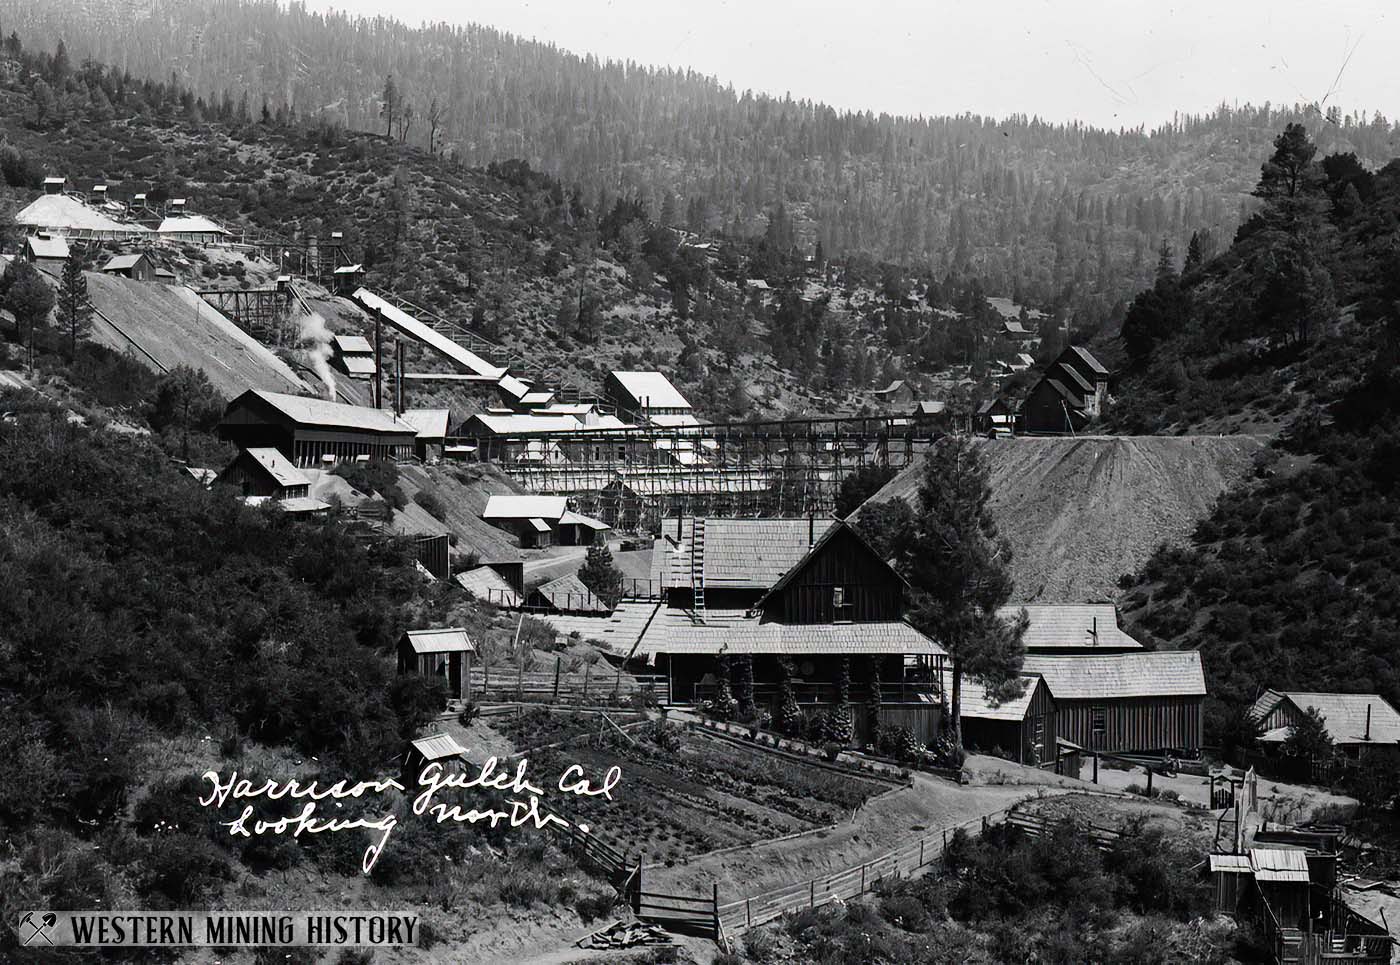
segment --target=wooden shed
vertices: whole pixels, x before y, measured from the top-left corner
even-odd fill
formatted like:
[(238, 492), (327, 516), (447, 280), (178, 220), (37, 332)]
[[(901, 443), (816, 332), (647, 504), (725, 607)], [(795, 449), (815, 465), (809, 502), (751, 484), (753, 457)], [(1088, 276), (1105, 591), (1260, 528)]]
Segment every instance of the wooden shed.
[(1209, 865), (1213, 888), (1213, 909), (1215, 913), (1233, 916), (1238, 912), (1242, 898), (1251, 882), (1253, 875), (1247, 855), (1225, 854), (1209, 854)]
[(1203, 741), (1202, 705), (1207, 692), (1199, 653), (1195, 651), (1165, 651), (1101, 655), (1026, 655), (1022, 671), (1043, 676), (1055, 700), (1059, 735), (1090, 751), (1156, 753), (1170, 750), (1187, 757), (1196, 757)]
[(447, 682), (450, 699), (470, 699), (470, 666), (475, 649), (464, 628), (439, 628), (441, 629), (407, 630), (400, 639), (398, 646), (398, 673), (442, 678)]
[(102, 268), (103, 274), (113, 274), (139, 281), (153, 281), (156, 277), (156, 268), (150, 258), (144, 253), (114, 255)]
[(240, 451), (231, 464), (218, 475), (217, 482), (238, 487), (243, 496), (260, 496), (284, 499), (309, 496), (310, 479), (277, 449), (255, 447)]
[(465, 750), (450, 734), (439, 733), (412, 740), (404, 759), (404, 775), (408, 780), (407, 786), (411, 788), (417, 785), (419, 777), (426, 766), (431, 763), (439, 763), (445, 772), (450, 773), (465, 770), (466, 763)]
[[(1055, 763), (1058, 755), (1058, 740), (1055, 701), (1041, 676), (1023, 677), (1025, 689), (1019, 697), (995, 703), (984, 686), (968, 678), (962, 680), (960, 708), (964, 745), (984, 753), (999, 750), (1014, 762), (1036, 766)], [(951, 673), (944, 673), (944, 693), (952, 693)]]

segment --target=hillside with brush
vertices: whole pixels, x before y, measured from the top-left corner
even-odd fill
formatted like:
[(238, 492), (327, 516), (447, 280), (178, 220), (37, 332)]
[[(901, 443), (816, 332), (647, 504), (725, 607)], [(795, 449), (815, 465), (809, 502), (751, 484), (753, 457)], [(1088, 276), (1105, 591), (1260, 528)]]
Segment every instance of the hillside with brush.
[(1151, 281), (1154, 250), (1164, 236), (1181, 252), (1196, 231), (1223, 247), (1252, 209), (1249, 195), (1260, 154), (1283, 124), (1304, 119), (1315, 125), (1325, 152), (1353, 151), (1371, 164), (1387, 159), (1396, 131), (1390, 119), (1363, 111), (1303, 105), (1223, 106), (1207, 115), (1164, 118), (1159, 128), (1112, 131), (1021, 116), (994, 118), (969, 115), (915, 118), (842, 111), (805, 100), (736, 91), (720, 78), (632, 63), (607, 62), (477, 25), (410, 27), (389, 18), (364, 18), (249, 0), (45, 0), (3, 0), (0, 23), (47, 50), (64, 40), (75, 65), (86, 58), (119, 65), (139, 78), (176, 79), (203, 100), (206, 113), (226, 107), (246, 118), (292, 116), (349, 130), (374, 131), (476, 167), (517, 157), (580, 191), (588, 205), (605, 209), (617, 195), (639, 199), (652, 218), (702, 233), (760, 238), (778, 205), (793, 219), (792, 245), (842, 258), (858, 256), (925, 267), (941, 280), (949, 274), (980, 277), (986, 288), (1034, 305), (1068, 308), (1083, 326), (1097, 326), (1112, 317), (1114, 304)]
[(1136, 297), (1124, 320), (1123, 340), (1129, 362), (1108, 421), (1124, 429), (1181, 433), (1245, 429), (1278, 433), (1246, 481), (1226, 494), (1196, 529), (1189, 547), (1163, 547), (1124, 587), (1130, 631), (1161, 646), (1200, 649), (1220, 715), (1251, 701), (1262, 688), (1378, 692), (1393, 701), (1400, 699), (1400, 667), (1393, 648), (1400, 637), (1400, 436), (1394, 425), (1400, 405), (1400, 286), (1400, 161), (1374, 171), (1350, 155), (1323, 155), (1305, 128), (1290, 126), (1277, 139), (1256, 187), (1262, 210), (1241, 228), (1231, 248), (1213, 260), (1190, 256), (1179, 274), (1165, 261), (1153, 286)]

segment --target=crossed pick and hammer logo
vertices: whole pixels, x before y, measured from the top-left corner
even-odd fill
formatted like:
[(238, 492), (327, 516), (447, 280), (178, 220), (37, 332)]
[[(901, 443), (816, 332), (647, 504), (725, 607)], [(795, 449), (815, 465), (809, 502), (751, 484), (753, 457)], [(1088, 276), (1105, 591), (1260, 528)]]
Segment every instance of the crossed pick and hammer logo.
[(28, 935), (23, 937), (23, 945), (28, 946), (35, 943), (38, 938), (50, 945), (54, 944), (48, 933), (56, 924), (57, 916), (51, 911), (38, 916), (33, 912), (28, 912), (20, 919), (19, 923), (21, 930), (28, 928)]

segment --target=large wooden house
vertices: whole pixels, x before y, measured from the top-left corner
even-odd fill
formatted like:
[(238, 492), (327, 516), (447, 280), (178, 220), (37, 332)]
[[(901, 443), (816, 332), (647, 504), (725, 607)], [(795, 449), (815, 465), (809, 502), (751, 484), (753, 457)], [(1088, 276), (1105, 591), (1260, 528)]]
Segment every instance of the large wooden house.
[[(843, 658), (849, 660), (852, 685), (850, 699), (859, 703), (868, 696), (871, 667), (879, 668), (883, 715), (912, 726), (926, 741), (937, 734), (939, 723), (939, 682), (946, 651), (904, 620), (905, 583), (845, 521), (809, 518), (794, 519), (671, 519), (662, 524), (665, 602), (642, 635), (633, 653), (668, 675), (672, 699), (681, 702), (711, 697), (721, 656), (752, 658), (755, 698), (760, 704), (775, 700), (783, 660), (790, 661), (796, 698), (814, 709), (829, 706), (835, 699), (834, 685)], [(863, 715), (856, 714), (858, 737), (864, 726)]]
[(1023, 672), (1039, 674), (1048, 684), (1056, 705), (1059, 737), (1090, 751), (1115, 752), (1175, 752), (1191, 757), (1197, 756), (1203, 740), (1202, 708), (1206, 690), (1200, 655), (1195, 651), (1162, 651), (1096, 655), (1042, 655), (1028, 652), (1023, 663)]

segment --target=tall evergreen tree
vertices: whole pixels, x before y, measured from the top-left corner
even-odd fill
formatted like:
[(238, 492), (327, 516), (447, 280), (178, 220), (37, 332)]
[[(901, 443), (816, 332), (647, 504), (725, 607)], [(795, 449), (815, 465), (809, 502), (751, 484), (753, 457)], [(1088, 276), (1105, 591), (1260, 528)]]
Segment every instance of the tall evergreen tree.
[(990, 494), (988, 472), (976, 443), (958, 435), (943, 440), (925, 460), (918, 493), (918, 507), (909, 537), (899, 549), (896, 566), (911, 586), (909, 623), (944, 647), (951, 662), (952, 687), (949, 702), (950, 732), (957, 745), (962, 747), (961, 696), (965, 676), (983, 683), (995, 697), (1007, 698), (1019, 693), (1025, 621), (1007, 623), (996, 612), (1009, 600), (1013, 587), (1009, 569), (1012, 549), (999, 535), (988, 505)]
[(56, 299), (57, 307), (56, 313), (59, 330), (68, 336), (68, 357), (71, 362), (76, 356), (76, 348), (78, 340), (87, 336), (90, 331), (93, 309), (88, 293), (83, 261), (76, 249), (65, 262)]
[(609, 549), (605, 544), (596, 544), (588, 548), (584, 565), (579, 569), (578, 576), (583, 584), (610, 607), (614, 607), (623, 596), (624, 575), (616, 565)]

